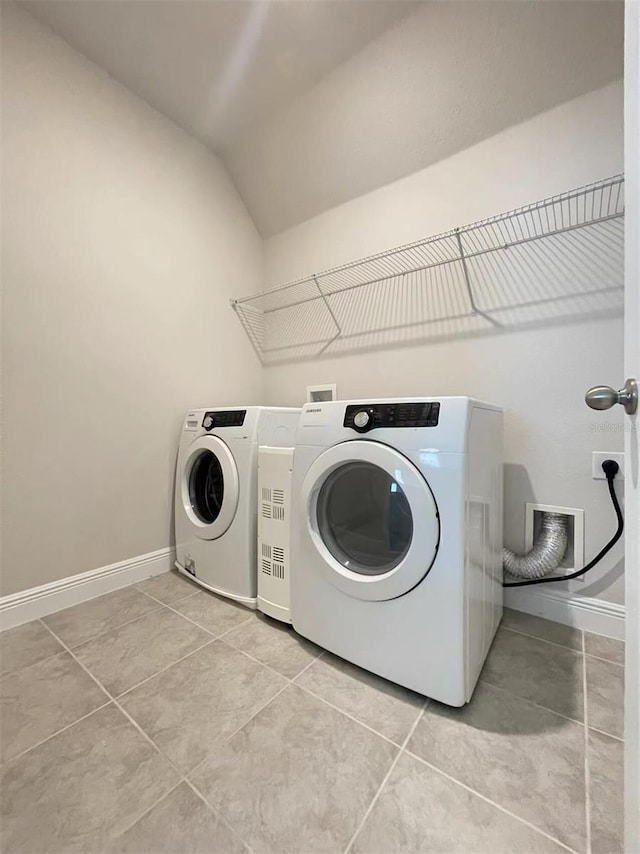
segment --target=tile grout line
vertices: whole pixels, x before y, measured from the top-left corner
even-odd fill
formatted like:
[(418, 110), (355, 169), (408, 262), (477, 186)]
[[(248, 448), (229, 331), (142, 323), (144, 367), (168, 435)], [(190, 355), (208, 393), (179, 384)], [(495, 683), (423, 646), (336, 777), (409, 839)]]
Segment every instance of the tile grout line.
[[(304, 692), (336, 711), (350, 720), (365, 728), (373, 734), (379, 737), (396, 748), (401, 748), (401, 744), (386, 736), (344, 710), (340, 708), (308, 688), (293, 681), (291, 683)], [(422, 709), (421, 707), (420, 714)]]
[[(613, 664), (624, 667), (624, 664), (602, 656), (587, 652), (586, 649), (586, 638), (584, 644), (579, 649), (545, 638), (534, 635), (513, 627), (501, 624), (499, 628), (539, 641), (563, 648), (570, 651)], [(609, 640), (619, 640), (602, 635), (594, 635), (597, 637), (603, 637)], [(583, 637), (587, 634), (586, 630), (581, 630), (575, 629), (582, 633)], [(624, 644), (623, 640), (619, 642)]]
[(202, 650), (214, 642), (217, 638), (209, 638), (207, 641), (195, 649), (187, 653), (180, 658), (166, 665), (155, 672), (129, 688), (117, 694), (112, 695), (114, 700), (119, 700), (138, 688), (145, 684), (166, 671), (175, 665), (182, 662), (191, 656)]
[(507, 809), (480, 792), (440, 769), (409, 749), (404, 748), (402, 752), (423, 764), (452, 782), (491, 805), (500, 811), (535, 831), (573, 854), (578, 854), (576, 850), (552, 836), (526, 819), (521, 817)]
[[(549, 639), (540, 637), (510, 626), (500, 624), (499, 628), (525, 637), (561, 648), (580, 655), (582, 651), (582, 646), (578, 649)], [(576, 630), (581, 632), (583, 630)]]
[[(157, 597), (152, 594), (140, 589), (137, 585), (133, 585), (136, 590), (148, 598), (158, 603), (167, 607), (170, 607), (170, 603), (165, 602), (161, 600)], [(181, 596), (174, 600), (172, 600), (172, 603), (176, 603), (192, 597), (198, 593), (203, 591), (201, 590), (195, 590), (192, 592)], [(138, 583), (144, 583), (143, 581)], [(145, 579), (146, 581), (150, 579)]]
[(534, 708), (546, 711), (566, 720), (581, 726), (585, 726), (583, 721), (569, 716), (550, 708), (523, 697), (501, 686), (487, 680), (481, 677), (478, 681), (478, 684), (484, 684), (496, 690), (501, 691), (527, 704)]
[(614, 735), (605, 731), (594, 726), (590, 725), (588, 728), (589, 730), (605, 736), (614, 740), (622, 744), (625, 744), (625, 739), (622, 737)]
[[(247, 610), (248, 614), (247, 618), (240, 623), (226, 630), (220, 634), (215, 634), (209, 629), (183, 614), (171, 605), (166, 603), (161, 603), (164, 607), (191, 623), (195, 626), (206, 632), (216, 639), (218, 639), (237, 628), (249, 622), (255, 612)], [(197, 591), (177, 600), (173, 603), (176, 604), (192, 597), (203, 591)], [(159, 601), (149, 594), (139, 590), (154, 601)]]
[(625, 668), (625, 664), (609, 659), (604, 658), (600, 656), (594, 655), (585, 651), (585, 657), (597, 660), (605, 663), (610, 664), (623, 669)]
[(31, 668), (49, 661), (66, 652), (66, 651), (63, 647), (56, 652), (43, 658), (26, 665), (4, 673), (5, 674), (0, 675), (0, 682), (10, 677), (14, 677), (18, 674)]
[(92, 715), (96, 712), (107, 707), (113, 702), (111, 698), (108, 698), (107, 701), (79, 718), (61, 728), (45, 738), (29, 747), (12, 757), (1, 762), (0, 766), (8, 765), (12, 762), (21, 758), (28, 753), (36, 749), (55, 737), (59, 735)]
[[(223, 740), (216, 745), (216, 749), (226, 744), (246, 726), (285, 690), (295, 683), (290, 679), (274, 671), (276, 675), (285, 680), (285, 684), (270, 698), (262, 705), (261, 705), (250, 718), (238, 727)], [(208, 754), (187, 773), (192, 774), (205, 762), (206, 762), (211, 754)], [(300, 671), (300, 675), (321, 657), (324, 652), (324, 649), (317, 658), (310, 662)], [(185, 775), (185, 779), (193, 786), (194, 785)], [(198, 794), (206, 801), (203, 795), (198, 790)], [(236, 649), (228, 644), (230, 649)]]
[[(226, 737), (215, 745), (216, 750), (224, 746), (242, 730), (246, 726), (252, 721), (271, 703), (285, 690), (290, 686), (290, 682), (286, 681), (284, 685), (271, 697), (260, 706), (253, 715), (234, 730)], [(207, 755), (188, 771), (185, 777), (192, 786), (196, 786), (192, 781), (188, 779), (188, 775), (192, 775), (197, 772), (201, 765), (208, 761), (213, 752), (212, 750)], [(201, 797), (208, 803), (202, 793), (198, 791)]]
[[(182, 772), (175, 764), (155, 743), (151, 738), (112, 695), (102, 686), (94, 675), (77, 659), (72, 650), (66, 647), (67, 651), (77, 663), (90, 677), (110, 698), (110, 703), (104, 704), (103, 708), (111, 703), (115, 705), (123, 715), (135, 728), (151, 746), (156, 753), (166, 761), (178, 776), (179, 780), (177, 784), (166, 792), (154, 805), (155, 806), (165, 797), (169, 795), (181, 782), (185, 782), (189, 787), (193, 789), (192, 784)], [(210, 805), (205, 801), (207, 806), (228, 828), (248, 849), (249, 847), (225, 819)], [(51, 633), (55, 637), (64, 645), (63, 641), (48, 627), (47, 628)], [(137, 817), (136, 821), (130, 827), (142, 818), (148, 811)], [(212, 639), (209, 643), (216, 639)], [(94, 713), (97, 709), (90, 713)]]
[(409, 741), (420, 721), (425, 710), (431, 701), (427, 697), (421, 707), (417, 715), (415, 720), (401, 746), (396, 745), (398, 751), (389, 768), (372, 799), (362, 819), (357, 826), (355, 831), (344, 850), (344, 854), (349, 854), (350, 850), (372, 811), (401, 756), (406, 745)]
[[(163, 608), (159, 604), (158, 606), (138, 616), (125, 621), (89, 637), (77, 644), (76, 648), (99, 638), (114, 631), (137, 621), (145, 617), (158, 612)], [(52, 615), (47, 615), (42, 618), (37, 618), (37, 621), (46, 627), (49, 631), (53, 633), (58, 642), (62, 643), (61, 639), (53, 631), (47, 624), (45, 620), (47, 616), (54, 616)], [(79, 605), (89, 604), (88, 603), (79, 603)], [(121, 588), (125, 590), (129, 588)], [(90, 602), (95, 600), (87, 600)], [(70, 606), (74, 608), (78, 606)], [(53, 612), (57, 614), (61, 612)], [(67, 648), (66, 643), (64, 648)]]
[(587, 854), (591, 854), (592, 849), (591, 834), (591, 813), (590, 780), (589, 745), (588, 711), (587, 690), (586, 643), (584, 631), (582, 633), (582, 675), (583, 697), (584, 737), (584, 770), (585, 804), (586, 844), (586, 850)]
[(183, 780), (185, 783), (198, 798), (204, 803), (205, 807), (213, 813), (216, 817), (248, 851), (250, 854), (254, 854), (254, 851), (247, 841), (244, 840), (230, 822), (216, 809), (210, 804), (207, 801), (202, 794), (188, 778), (184, 776)]
[(222, 636), (218, 639), (222, 639), (226, 646), (242, 654), (249, 659), (276, 674), (291, 683), (301, 675), (304, 671), (318, 660), (324, 652), (324, 650), (310, 662), (297, 674), (292, 678), (286, 676), (271, 666), (261, 661), (249, 653), (226, 640)]

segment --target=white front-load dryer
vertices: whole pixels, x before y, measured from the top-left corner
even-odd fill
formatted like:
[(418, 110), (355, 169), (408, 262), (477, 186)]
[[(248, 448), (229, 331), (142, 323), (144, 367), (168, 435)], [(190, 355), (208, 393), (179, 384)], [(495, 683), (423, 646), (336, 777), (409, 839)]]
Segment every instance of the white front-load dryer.
[(293, 471), (293, 502), (299, 510), (292, 523), (291, 611), (294, 628), (302, 635), (339, 656), (392, 681), (453, 706), (463, 705), (471, 696), (502, 613), (502, 412), (498, 407), (461, 397), (316, 403), (304, 407), (298, 424)]
[(176, 469), (175, 496), (176, 567), (181, 572), (211, 591), (235, 600), (253, 609), (257, 602), (256, 542), (257, 509), (257, 460), (259, 443), (284, 448), (293, 444), (300, 409), (260, 407), (222, 408), (208, 407), (187, 412), (181, 436)]

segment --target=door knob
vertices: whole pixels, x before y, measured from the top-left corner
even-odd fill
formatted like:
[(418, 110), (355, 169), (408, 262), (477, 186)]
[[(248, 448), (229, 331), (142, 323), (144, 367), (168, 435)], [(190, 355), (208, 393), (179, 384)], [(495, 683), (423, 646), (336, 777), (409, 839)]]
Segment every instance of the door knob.
[(585, 396), (585, 401), (590, 408), (597, 410), (608, 410), (616, 404), (621, 404), (624, 408), (627, 414), (632, 415), (636, 413), (638, 406), (638, 383), (634, 378), (627, 379), (623, 388), (618, 391), (608, 386), (595, 386), (588, 390)]

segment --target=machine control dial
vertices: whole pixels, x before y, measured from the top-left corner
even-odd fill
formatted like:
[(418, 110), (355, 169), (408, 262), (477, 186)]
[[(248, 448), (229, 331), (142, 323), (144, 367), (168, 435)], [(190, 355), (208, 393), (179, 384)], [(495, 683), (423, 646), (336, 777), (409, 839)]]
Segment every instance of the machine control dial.
[(361, 409), (356, 412), (353, 417), (353, 428), (357, 431), (362, 433), (366, 432), (374, 426), (373, 421), (373, 415), (371, 411), (365, 409)]
[(370, 422), (371, 418), (369, 413), (364, 410), (360, 410), (355, 414), (354, 419), (354, 425), (359, 428), (364, 428), (368, 426)]
[(214, 421), (211, 415), (206, 415), (203, 421), (203, 426), (206, 430), (210, 430), (213, 426), (214, 425)]

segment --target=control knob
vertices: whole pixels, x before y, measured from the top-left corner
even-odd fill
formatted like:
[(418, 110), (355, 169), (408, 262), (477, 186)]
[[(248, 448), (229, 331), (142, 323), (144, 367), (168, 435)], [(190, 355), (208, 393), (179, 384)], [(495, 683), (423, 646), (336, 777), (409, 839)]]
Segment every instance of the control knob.
[(372, 416), (370, 412), (363, 409), (355, 413), (353, 420), (354, 428), (359, 432), (366, 432), (372, 425)]
[(206, 430), (210, 430), (213, 426), (214, 425), (214, 421), (211, 415), (206, 415), (203, 421), (203, 426)]

